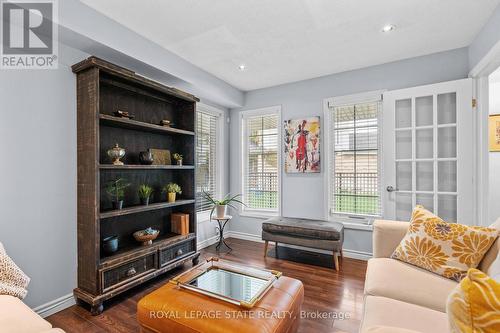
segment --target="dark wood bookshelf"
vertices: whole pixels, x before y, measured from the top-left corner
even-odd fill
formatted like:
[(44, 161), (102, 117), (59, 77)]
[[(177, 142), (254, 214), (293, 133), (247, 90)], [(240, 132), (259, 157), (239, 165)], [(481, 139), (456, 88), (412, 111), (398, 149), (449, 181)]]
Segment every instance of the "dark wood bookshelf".
[(179, 206), (192, 204), (196, 203), (194, 199), (185, 200), (187, 199), (179, 199), (172, 203), (166, 202), (156, 203), (152, 203), (148, 205), (141, 205), (123, 208), (119, 210), (113, 210), (101, 212), (98, 216), (102, 219), (121, 216), (149, 211), (162, 209)]
[(118, 117), (104, 114), (100, 114), (99, 117), (102, 123), (109, 126), (146, 131), (157, 133), (171, 134), (184, 135), (189, 135), (194, 136), (196, 132), (171, 127), (152, 124), (131, 119), (123, 118)]
[(121, 263), (125, 259), (129, 258), (134, 258), (138, 251), (146, 254), (148, 253), (155, 252), (159, 248), (184, 241), (195, 239), (197, 237), (193, 232), (187, 235), (183, 235), (168, 233), (159, 236), (151, 245), (143, 246), (139, 244), (134, 246), (125, 247), (116, 252), (112, 255), (103, 257), (101, 261), (100, 268), (112, 267), (115, 263)]
[(175, 165), (120, 165), (106, 164), (102, 164), (98, 166), (100, 169), (111, 170), (191, 170), (195, 168), (193, 165), (181, 165), (183, 166)]
[[(104, 301), (186, 262), (191, 261), (196, 265), (199, 256), (196, 239), (197, 229), (195, 199), (195, 114), (197, 98), (176, 88), (168, 87), (139, 75), (129, 70), (95, 57), (91, 57), (71, 67), (77, 78), (77, 112), (78, 204), (77, 208), (78, 272), (78, 287), (73, 291), (76, 298), (89, 304), (93, 315), (102, 313)], [(148, 149), (160, 149), (183, 155), (184, 165), (140, 165), (139, 153)], [(106, 184), (121, 178), (131, 185), (124, 192), (124, 208), (111, 211), (112, 203), (106, 192)], [(171, 213), (185, 213), (189, 215), (189, 235), (172, 234)], [(133, 233), (150, 227), (160, 231), (159, 235), (151, 245), (144, 246), (133, 238)], [(171, 181), (181, 185), (182, 194), (175, 202), (169, 203), (161, 189)], [(126, 152), (121, 165), (113, 165), (106, 152), (118, 143)], [(148, 205), (141, 205), (136, 191), (144, 183), (155, 189)], [(102, 239), (115, 236), (118, 240), (118, 250), (111, 253), (105, 251)], [(134, 119), (116, 117), (114, 113), (119, 110), (134, 114)], [(157, 124), (166, 119), (172, 121), (176, 127), (165, 127)]]

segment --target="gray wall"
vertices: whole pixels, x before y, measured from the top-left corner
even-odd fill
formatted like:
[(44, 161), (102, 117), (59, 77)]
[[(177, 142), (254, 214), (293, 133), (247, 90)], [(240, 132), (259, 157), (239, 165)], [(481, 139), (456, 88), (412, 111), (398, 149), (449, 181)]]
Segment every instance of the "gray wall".
[(26, 303), (31, 306), (37, 306), (70, 293), (76, 284), (76, 171), (76, 80), (69, 66), (87, 55), (61, 45), (59, 70), (5, 70), (0, 72), (0, 150), (3, 155), (0, 176), (0, 240), (4, 245), (8, 253), (21, 268), (31, 277)]
[(498, 6), (492, 14), (492, 15), (488, 21), (475, 38), (469, 47), (469, 70), (475, 67), (486, 55), (490, 50), (500, 39), (500, 6)]
[[(310, 116), (323, 116), (323, 99), (331, 97), (382, 89), (395, 89), (466, 78), (468, 73), (468, 53), (466, 48), (445, 52), (386, 64), (294, 83), (248, 92), (244, 107), (232, 110), (231, 115), (230, 142), (230, 160), (231, 166), (230, 183), (231, 193), (241, 193), (241, 174), (239, 138), (241, 131), (237, 125), (241, 111), (276, 105), (282, 105), (282, 119)], [(322, 173), (305, 175), (290, 175), (282, 172), (282, 215), (293, 217), (324, 218), (325, 211), (324, 202), (324, 195), (327, 188), (325, 173), (327, 172), (325, 160), (322, 160)], [(345, 248), (349, 250), (372, 253), (371, 231), (347, 230)], [(260, 235), (262, 219), (236, 216), (231, 223), (231, 231), (255, 235)], [(326, 146), (323, 140), (322, 149)]]

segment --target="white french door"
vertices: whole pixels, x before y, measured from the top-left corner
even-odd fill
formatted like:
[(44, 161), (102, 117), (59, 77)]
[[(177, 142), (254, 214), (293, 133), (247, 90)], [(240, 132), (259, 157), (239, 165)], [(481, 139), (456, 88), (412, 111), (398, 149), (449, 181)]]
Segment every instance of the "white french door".
[(449, 222), (459, 222), (465, 224), (474, 224), (473, 174), (474, 170), (473, 137), (472, 78), (463, 80), (453, 81), (386, 92), (383, 97), (384, 101), (382, 128), (383, 172), (384, 176), (382, 190), (384, 201), (384, 218), (408, 221), (414, 206), (420, 204)]

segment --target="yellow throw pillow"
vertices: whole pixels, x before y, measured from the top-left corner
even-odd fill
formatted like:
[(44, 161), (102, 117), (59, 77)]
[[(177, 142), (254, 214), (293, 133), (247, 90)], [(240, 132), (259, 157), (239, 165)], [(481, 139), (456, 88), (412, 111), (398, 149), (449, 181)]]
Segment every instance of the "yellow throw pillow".
[(453, 280), (460, 281), (469, 268), (476, 268), (497, 237), (499, 230), (492, 228), (469, 226), (446, 222), (421, 206), (416, 206), (412, 214), (409, 228), (407, 233), (392, 255), (392, 258), (414, 265)]
[(450, 327), (452, 333), (496, 333), (500, 332), (500, 284), (482, 272), (476, 269), (470, 269), (467, 273), (467, 275), (448, 297), (447, 307), (446, 311), (449, 319)]

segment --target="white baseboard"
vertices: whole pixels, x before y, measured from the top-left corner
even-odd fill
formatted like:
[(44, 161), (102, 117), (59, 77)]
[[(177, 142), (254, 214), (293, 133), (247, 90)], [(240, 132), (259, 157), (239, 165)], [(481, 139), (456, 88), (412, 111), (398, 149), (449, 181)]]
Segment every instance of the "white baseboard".
[[(207, 239), (197, 243), (197, 247), (199, 251), (200, 250), (207, 247), (212, 245), (218, 242), (218, 236), (213, 236)], [(226, 232), (225, 235), (227, 235), (228, 234)], [(227, 237), (229, 236), (225, 236)]]
[(33, 309), (37, 314), (44, 318), (63, 310), (75, 304), (76, 303), (72, 293), (67, 295), (66, 295), (54, 300), (41, 305)]
[[(263, 243), (263, 241), (260, 235), (246, 233), (234, 231), (229, 231), (226, 237), (230, 238), (229, 237), (251, 241)], [(372, 254), (367, 252), (360, 251), (347, 249), (343, 248), (343, 253), (345, 257), (355, 259), (367, 261), (368, 259), (372, 258)], [(280, 245), (285, 247), (305, 250), (318, 253), (327, 254), (331, 254), (331, 252), (325, 250), (317, 249), (306, 247), (292, 245), (280, 243)]]

